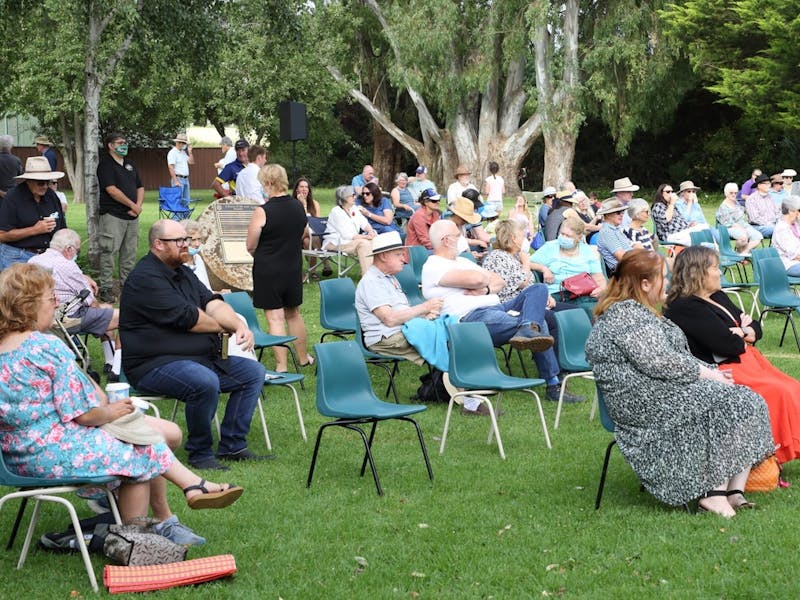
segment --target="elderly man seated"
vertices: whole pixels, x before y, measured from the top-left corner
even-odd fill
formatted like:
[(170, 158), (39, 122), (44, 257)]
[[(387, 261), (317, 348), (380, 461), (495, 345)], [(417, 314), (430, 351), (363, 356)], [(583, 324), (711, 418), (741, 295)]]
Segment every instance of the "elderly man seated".
[(640, 243), (633, 243), (625, 234), (622, 226), (623, 218), (623, 213), (627, 211), (627, 206), (617, 199), (613, 198), (603, 202), (597, 215), (603, 217), (603, 222), (597, 237), (597, 247), (609, 273), (613, 273), (619, 261), (625, 253), (633, 248), (641, 247)]
[(361, 279), (356, 289), (355, 304), (360, 322), (365, 344), (371, 351), (396, 356), (400, 356), (420, 366), (425, 362), (417, 351), (406, 339), (401, 329), (403, 324), (416, 317), (434, 319), (438, 316), (443, 302), (442, 298), (433, 298), (415, 306), (410, 306), (407, 298), (395, 276), (403, 267), (406, 253), (399, 233), (394, 231), (377, 235), (372, 241), (372, 251), (373, 263)]
[(505, 281), (497, 274), (482, 268), (469, 260), (458, 256), (458, 246), (459, 230), (451, 220), (439, 220), (431, 226), (430, 235), (434, 253), (424, 264), (422, 274), (422, 291), (426, 298), (442, 298), (441, 312), (458, 317), (463, 322), (479, 321), (486, 324), (495, 346), (508, 343), (516, 349), (533, 351), (540, 377), (546, 380), (548, 399), (557, 401), (560, 391), (558, 378), (559, 366), (552, 348), (553, 340), (545, 323), (545, 310), (549, 294), (546, 285), (536, 283), (526, 288), (512, 300), (501, 303), (497, 294), (505, 285)]
[[(52, 273), (55, 285), (55, 294), (59, 304), (67, 303), (85, 289), (89, 289), (90, 293), (83, 302), (69, 317), (80, 319), (80, 325), (69, 329), (70, 333), (88, 333), (99, 337), (108, 336), (109, 344), (103, 344), (106, 365), (110, 365), (116, 357), (114, 373), (118, 374), (120, 361), (118, 343), (116, 351), (111, 347), (119, 320), (119, 311), (108, 304), (100, 304), (95, 297), (98, 287), (94, 280), (83, 273), (76, 261), (81, 249), (81, 239), (76, 231), (69, 229), (61, 229), (54, 233), (47, 250), (31, 258), (27, 261), (44, 268)], [(113, 369), (106, 367), (107, 372)]]

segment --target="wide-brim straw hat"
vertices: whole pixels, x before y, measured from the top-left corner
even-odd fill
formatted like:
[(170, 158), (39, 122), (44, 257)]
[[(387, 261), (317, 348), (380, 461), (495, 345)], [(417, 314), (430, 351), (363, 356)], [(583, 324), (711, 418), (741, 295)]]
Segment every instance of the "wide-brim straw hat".
[(52, 142), (51, 142), (47, 136), (39, 136), (35, 138), (34, 143), (40, 145), (49, 146), (53, 146)]
[(639, 186), (632, 183), (629, 177), (623, 177), (625, 178), (618, 179), (614, 181), (614, 187), (611, 191), (612, 194), (619, 192), (624, 192), (628, 191), (632, 192), (637, 191), (641, 188)]
[(623, 211), (627, 209), (627, 206), (622, 203), (619, 199), (614, 198), (610, 198), (602, 202), (601, 207), (597, 212), (597, 215), (601, 216), (604, 215)]
[(176, 137), (172, 139), (172, 141), (177, 142), (188, 143), (188, 138), (186, 134), (185, 133), (181, 133), (176, 135)]
[(24, 173), (15, 177), (16, 179), (48, 181), (63, 178), (66, 173), (58, 171), (52, 171), (49, 162), (46, 157), (42, 156), (27, 157)]
[(373, 256), (385, 252), (406, 247), (403, 242), (398, 231), (389, 231), (376, 235), (372, 241), (372, 253), (367, 256)]
[(680, 183), (678, 192), (679, 194), (687, 190), (700, 191), (702, 188), (695, 186), (691, 180), (687, 180)]
[(479, 214), (475, 212), (474, 205), (468, 198), (459, 197), (454, 202), (450, 208), (451, 212), (461, 218), (468, 223), (472, 224), (476, 224), (480, 222), (481, 218)]
[(470, 175), (471, 173), (470, 169), (465, 165), (464, 166), (463, 164), (458, 166), (455, 172), (455, 176), (457, 177), (460, 175)]

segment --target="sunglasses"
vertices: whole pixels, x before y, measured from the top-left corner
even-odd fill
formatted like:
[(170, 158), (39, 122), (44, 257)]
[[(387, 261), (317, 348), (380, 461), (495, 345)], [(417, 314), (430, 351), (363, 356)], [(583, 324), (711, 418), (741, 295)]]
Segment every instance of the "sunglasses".
[(371, 192), (367, 191), (363, 191), (362, 194), (362, 196), (371, 196), (372, 194)]
[(667, 193), (673, 193), (673, 189), (665, 189), (664, 188), (663, 193), (669, 194)]

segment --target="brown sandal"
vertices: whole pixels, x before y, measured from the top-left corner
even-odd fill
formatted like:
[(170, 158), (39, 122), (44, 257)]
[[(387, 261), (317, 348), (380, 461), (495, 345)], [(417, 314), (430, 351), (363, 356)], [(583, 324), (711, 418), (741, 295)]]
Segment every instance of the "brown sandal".
[(206, 480), (202, 478), (199, 484), (188, 486), (182, 490), (184, 494), (190, 491), (198, 490), (202, 493), (187, 499), (187, 503), (191, 509), (213, 509), (224, 508), (234, 503), (242, 494), (244, 490), (240, 487), (229, 483), (225, 489), (215, 492), (209, 492), (205, 486)]

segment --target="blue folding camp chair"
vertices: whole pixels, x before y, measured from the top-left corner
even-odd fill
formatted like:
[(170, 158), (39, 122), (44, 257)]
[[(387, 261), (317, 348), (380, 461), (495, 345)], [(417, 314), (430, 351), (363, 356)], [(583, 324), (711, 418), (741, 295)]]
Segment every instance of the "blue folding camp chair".
[(170, 219), (179, 221), (190, 218), (194, 210), (182, 202), (182, 187), (159, 187), (159, 217), (162, 219)]

